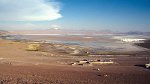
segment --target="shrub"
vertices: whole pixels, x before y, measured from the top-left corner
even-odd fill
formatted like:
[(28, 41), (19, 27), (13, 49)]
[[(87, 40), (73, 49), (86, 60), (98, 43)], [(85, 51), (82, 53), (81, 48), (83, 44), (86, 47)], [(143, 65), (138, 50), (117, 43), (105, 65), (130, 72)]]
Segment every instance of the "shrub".
[(29, 44), (26, 49), (28, 51), (38, 51), (40, 48), (40, 44)]

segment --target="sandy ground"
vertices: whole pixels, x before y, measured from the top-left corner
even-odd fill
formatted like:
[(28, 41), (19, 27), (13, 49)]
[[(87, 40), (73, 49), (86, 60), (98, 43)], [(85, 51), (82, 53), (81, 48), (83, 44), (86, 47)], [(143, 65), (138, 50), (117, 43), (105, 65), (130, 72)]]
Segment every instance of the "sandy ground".
[[(111, 55), (105, 56), (107, 55), (101, 56), (74, 56), (54, 55), (52, 56), (48, 54), (46, 55), (41, 52), (37, 51), (26, 51), (25, 49), (28, 44), (23, 42), (15, 42), (3, 40), (0, 40), (0, 84), (150, 84), (150, 69), (145, 69), (143, 65), (149, 61), (149, 56), (148, 54), (130, 55)], [(81, 60), (83, 60), (84, 59), (110, 59), (115, 62), (117, 62), (115, 64), (107, 65), (103, 65), (83, 66), (73, 66), (69, 65), (69, 63)]]

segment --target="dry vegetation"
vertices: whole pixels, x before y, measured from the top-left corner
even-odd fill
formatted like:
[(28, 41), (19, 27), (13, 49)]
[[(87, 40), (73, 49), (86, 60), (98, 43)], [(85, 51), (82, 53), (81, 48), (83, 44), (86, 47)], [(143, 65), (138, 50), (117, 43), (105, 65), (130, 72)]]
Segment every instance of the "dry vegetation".
[(28, 51), (38, 51), (40, 48), (40, 44), (29, 44), (26, 49)]

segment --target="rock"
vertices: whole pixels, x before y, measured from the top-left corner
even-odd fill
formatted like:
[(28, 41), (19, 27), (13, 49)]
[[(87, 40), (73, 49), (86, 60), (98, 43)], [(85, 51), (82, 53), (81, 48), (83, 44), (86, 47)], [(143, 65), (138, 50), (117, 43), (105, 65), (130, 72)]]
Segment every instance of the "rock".
[(147, 69), (150, 68), (150, 62), (149, 64), (145, 64), (145, 65)]
[(106, 75), (105, 73), (104, 77), (108, 77), (107, 73)]
[(71, 65), (76, 65), (78, 63), (71, 63)]
[(100, 71), (99, 67), (97, 70)]
[(89, 62), (87, 61), (79, 61), (80, 64), (83, 64)]

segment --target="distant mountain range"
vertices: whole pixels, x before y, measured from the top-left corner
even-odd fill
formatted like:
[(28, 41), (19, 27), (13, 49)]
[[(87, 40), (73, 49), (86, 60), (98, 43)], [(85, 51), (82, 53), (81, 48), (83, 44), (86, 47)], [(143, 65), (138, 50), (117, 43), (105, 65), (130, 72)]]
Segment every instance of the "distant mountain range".
[(77, 35), (90, 35), (103, 34), (114, 34), (114, 32), (108, 31), (102, 31), (88, 30), (63, 30), (61, 29), (57, 30), (51, 29), (47, 29), (49, 30), (23, 30), (9, 31), (11, 34), (57, 34), (70, 35), (70, 34)]
[(130, 31), (132, 32), (128, 32), (124, 34), (133, 35), (150, 35), (150, 32), (146, 32), (134, 31)]
[(123, 33), (119, 32), (115, 32), (108, 30), (110, 31), (106, 30), (99, 31), (91, 30), (65, 30), (61, 29), (57, 30), (53, 29), (49, 29), (47, 30), (14, 30), (8, 31), (0, 30), (0, 35), (15, 34), (19, 35), (30, 34), (59, 34), (63, 35), (61, 34), (66, 35), (71, 35), (69, 34), (76, 35), (105, 35), (106, 34), (108, 35), (111, 34), (109, 35), (114, 34), (118, 34), (133, 35), (150, 35), (150, 32), (147, 32), (133, 31)]

